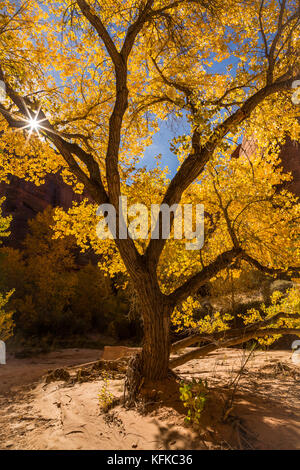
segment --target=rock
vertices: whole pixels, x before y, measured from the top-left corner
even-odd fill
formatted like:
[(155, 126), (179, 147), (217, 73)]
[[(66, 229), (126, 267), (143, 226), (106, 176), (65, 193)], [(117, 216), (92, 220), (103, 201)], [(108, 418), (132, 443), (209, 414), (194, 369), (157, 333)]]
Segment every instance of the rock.
[(288, 181), (283, 184), (284, 188), (290, 191), (299, 197), (300, 195), (300, 143), (293, 141), (289, 138), (288, 138), (283, 146), (279, 156), (281, 159), (281, 163), (283, 167), (285, 172), (291, 172), (293, 179), (292, 181)]
[(103, 360), (115, 360), (120, 358), (125, 357), (131, 356), (140, 352), (141, 352), (141, 348), (133, 348), (122, 346), (105, 346), (104, 349), (102, 357)]
[[(286, 189), (294, 194), (299, 197), (300, 195), (300, 143), (292, 140), (288, 137), (285, 142), (280, 151), (279, 157), (281, 160), (281, 165), (285, 173), (290, 172), (293, 178), (291, 181), (287, 181), (278, 187), (278, 191), (283, 188)], [(249, 139), (244, 138), (242, 144), (236, 148), (233, 154), (233, 158), (237, 158), (243, 154), (250, 156), (257, 151), (257, 148), (254, 137)]]
[(17, 248), (21, 247), (21, 244), (27, 233), (28, 227), (28, 221), (36, 216), (39, 212), (43, 212), (49, 205), (53, 207), (61, 207), (66, 210), (71, 207), (73, 201), (79, 202), (88, 197), (87, 193), (80, 194), (74, 193), (73, 188), (65, 183), (59, 173), (55, 174), (48, 174), (45, 178), (45, 184), (38, 186), (31, 182), (19, 178), (15, 176), (10, 176), (10, 183), (0, 182), (0, 197), (5, 196), (6, 199), (3, 205), (3, 211), (4, 215), (11, 215), (13, 217), (10, 228), (11, 234), (5, 241), (5, 245)]

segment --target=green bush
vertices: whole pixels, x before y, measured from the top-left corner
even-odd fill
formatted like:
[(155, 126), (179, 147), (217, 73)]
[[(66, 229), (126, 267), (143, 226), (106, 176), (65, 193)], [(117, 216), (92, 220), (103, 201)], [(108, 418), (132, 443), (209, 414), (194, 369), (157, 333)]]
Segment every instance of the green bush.
[(201, 415), (204, 409), (207, 398), (207, 384), (202, 381), (201, 379), (197, 380), (193, 378), (191, 383), (182, 382), (180, 388), (180, 398), (183, 403), (184, 407), (187, 408), (187, 415), (185, 419), (186, 423), (198, 425), (200, 424)]

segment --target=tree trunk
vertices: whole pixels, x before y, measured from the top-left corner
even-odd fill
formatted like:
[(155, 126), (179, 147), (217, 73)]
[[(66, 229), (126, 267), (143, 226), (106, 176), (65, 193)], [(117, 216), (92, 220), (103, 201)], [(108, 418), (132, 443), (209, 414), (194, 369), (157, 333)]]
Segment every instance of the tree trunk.
[(145, 380), (160, 380), (166, 378), (169, 368), (170, 346), (170, 316), (168, 310), (160, 305), (158, 306), (156, 311), (145, 309), (143, 313), (144, 323), (144, 339), (142, 351), (142, 373)]
[(169, 329), (171, 308), (166, 305), (164, 297), (160, 292), (149, 283), (143, 283), (139, 282), (140, 289), (136, 288), (139, 298), (144, 325), (144, 335), (142, 353), (133, 357), (128, 366), (125, 382), (125, 394), (127, 395), (126, 404), (129, 406), (134, 405), (143, 385), (146, 389), (150, 382), (163, 380), (167, 377), (169, 369), (169, 359), (171, 346), (170, 343), (170, 334)]

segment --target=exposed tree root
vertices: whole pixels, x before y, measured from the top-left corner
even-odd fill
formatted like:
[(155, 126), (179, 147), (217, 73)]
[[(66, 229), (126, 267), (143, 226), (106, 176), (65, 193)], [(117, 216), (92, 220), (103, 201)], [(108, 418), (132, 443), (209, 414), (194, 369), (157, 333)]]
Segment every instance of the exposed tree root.
[(140, 408), (141, 403), (145, 404), (145, 403), (150, 401), (154, 403), (155, 402), (163, 397), (158, 397), (158, 389), (163, 388), (165, 383), (175, 382), (178, 384), (181, 379), (175, 372), (169, 369), (166, 377), (157, 381), (145, 379), (142, 372), (143, 369), (142, 364), (142, 355), (139, 353), (132, 357), (129, 362), (125, 378), (124, 393), (124, 403), (126, 407), (132, 407), (136, 405)]
[(124, 390), (124, 406), (129, 407), (133, 406), (136, 402), (139, 393), (144, 382), (142, 374), (142, 354), (135, 354), (129, 361), (125, 379)]
[(45, 383), (47, 384), (56, 381), (64, 381), (68, 382), (69, 381), (71, 377), (69, 373), (66, 369), (62, 368), (60, 368), (52, 371), (48, 371), (48, 373), (46, 377), (45, 378)]
[(91, 381), (97, 379), (101, 376), (102, 371), (108, 371), (113, 374), (122, 376), (126, 373), (128, 357), (124, 357), (117, 360), (101, 360), (81, 365), (58, 369), (53, 370), (49, 370), (45, 378), (45, 383), (49, 383), (55, 381), (63, 381), (71, 383)]

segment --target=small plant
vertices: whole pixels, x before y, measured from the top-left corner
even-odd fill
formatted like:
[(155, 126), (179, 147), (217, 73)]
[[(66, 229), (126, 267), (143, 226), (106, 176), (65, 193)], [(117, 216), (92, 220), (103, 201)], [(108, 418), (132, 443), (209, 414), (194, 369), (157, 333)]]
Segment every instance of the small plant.
[(180, 398), (184, 405), (187, 409), (187, 415), (185, 421), (190, 424), (194, 424), (199, 425), (200, 421), (201, 414), (204, 408), (207, 398), (207, 383), (199, 379), (198, 381), (193, 378), (192, 382), (188, 383), (182, 382), (180, 389)]
[(109, 383), (109, 377), (107, 371), (103, 371), (102, 373), (102, 377), (104, 382), (99, 394), (98, 395), (100, 409), (105, 412), (108, 412), (113, 403), (114, 396), (113, 396), (111, 392), (108, 391)]

